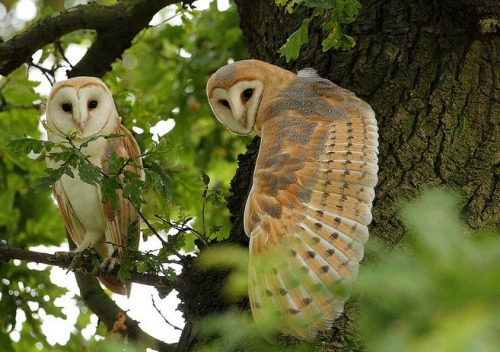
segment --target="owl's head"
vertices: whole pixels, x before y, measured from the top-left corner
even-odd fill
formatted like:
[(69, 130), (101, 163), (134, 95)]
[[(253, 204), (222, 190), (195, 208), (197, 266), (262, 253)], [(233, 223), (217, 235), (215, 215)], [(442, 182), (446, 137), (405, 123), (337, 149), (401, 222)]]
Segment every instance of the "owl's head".
[(49, 127), (65, 135), (72, 130), (76, 130), (80, 132), (79, 138), (84, 139), (97, 135), (109, 133), (115, 129), (119, 120), (111, 93), (107, 87), (100, 79), (92, 77), (78, 77), (59, 82), (54, 85), (47, 102), (47, 122)]
[(277, 66), (256, 60), (242, 60), (222, 67), (211, 76), (207, 83), (207, 95), (211, 107), (218, 120), (228, 129), (240, 135), (247, 135), (253, 131), (258, 133), (266, 115), (261, 113), (261, 103), (268, 101), (292, 80), (296, 79), (296, 75)]

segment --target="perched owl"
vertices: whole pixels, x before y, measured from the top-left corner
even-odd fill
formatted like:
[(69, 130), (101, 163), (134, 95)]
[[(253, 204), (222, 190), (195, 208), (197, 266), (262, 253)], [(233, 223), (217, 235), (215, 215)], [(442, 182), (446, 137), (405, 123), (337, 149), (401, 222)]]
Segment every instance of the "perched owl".
[(311, 69), (305, 69), (296, 74), (273, 65), (255, 60), (246, 60), (230, 64), (218, 70), (207, 82), (207, 95), (213, 111), (220, 122), (233, 132), (244, 135), (254, 132), (262, 137), (253, 177), (253, 184), (246, 203), (244, 218), (244, 230), (250, 238), (249, 297), (254, 319), (266, 338), (271, 341), (277, 332), (312, 341), (318, 332), (327, 330), (341, 313), (350, 294), (349, 285), (356, 278), (368, 236), (367, 225), (372, 221), (371, 210), (377, 176), (378, 133), (375, 116), (370, 106), (348, 91), (319, 76)]
[[(48, 98), (47, 110), (48, 140), (54, 142), (63, 141), (66, 134), (71, 131), (78, 131), (74, 144), (79, 147), (90, 139), (96, 138), (81, 150), (93, 164), (101, 168), (105, 175), (108, 170), (107, 160), (114, 153), (123, 158), (135, 158), (135, 166), (127, 166), (127, 169), (136, 173), (143, 177), (139, 147), (131, 134), (121, 123), (110, 91), (101, 80), (91, 77), (78, 77), (55, 84)], [(131, 203), (119, 193), (119, 210), (113, 210), (110, 203), (103, 203), (100, 187), (83, 182), (80, 178), (77, 170), (73, 170), (75, 177), (64, 176), (54, 184), (53, 190), (66, 226), (71, 238), (77, 247), (75, 251), (79, 252), (93, 246), (104, 259), (104, 266), (113, 267), (115, 262), (112, 255), (116, 248), (120, 257), (125, 247), (131, 243), (137, 249), (139, 242), (139, 226), (133, 241), (127, 241), (129, 226), (137, 221), (138, 215)], [(124, 284), (116, 279), (100, 276), (100, 281), (114, 293), (130, 295), (130, 282)], [(62, 164), (47, 158), (48, 168), (57, 168)], [(120, 133), (123, 137), (106, 139), (97, 137)]]

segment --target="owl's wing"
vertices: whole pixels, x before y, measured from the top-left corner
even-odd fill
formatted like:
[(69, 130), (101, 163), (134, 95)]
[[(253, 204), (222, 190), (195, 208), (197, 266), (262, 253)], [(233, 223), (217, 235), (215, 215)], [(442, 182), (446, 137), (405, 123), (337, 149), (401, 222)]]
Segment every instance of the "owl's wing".
[[(118, 247), (120, 251), (126, 247), (137, 248), (139, 243), (139, 227), (136, 225), (135, 236), (131, 242), (127, 242), (127, 233), (129, 233), (129, 226), (137, 220), (138, 215), (130, 201), (122, 196), (122, 192), (118, 191), (119, 204), (118, 205), (118, 210), (113, 210), (110, 203), (102, 203), (103, 212), (107, 221), (108, 229), (110, 236), (109, 240)], [(138, 165), (142, 167), (142, 161), (140, 157), (140, 150), (132, 134), (121, 124), (119, 129), (116, 133), (125, 136), (117, 138), (109, 138), (103, 162), (101, 166), (104, 174), (108, 174), (108, 169), (107, 158), (115, 152), (118, 157), (127, 158), (135, 158), (134, 162)], [(128, 165), (125, 170), (135, 172), (144, 180), (144, 176), (142, 168), (136, 167), (132, 165)]]
[[(278, 330), (285, 334), (312, 341), (318, 331), (325, 331), (343, 311), (344, 303), (349, 297), (349, 284), (357, 275), (359, 263), (363, 257), (363, 244), (369, 239), (367, 226), (371, 221), (371, 205), (377, 180), (378, 133), (373, 110), (353, 94), (330, 83), (328, 87), (322, 87), (321, 98), (303, 102), (302, 106), (281, 102), (279, 106), (292, 106), (292, 109), (282, 109), (262, 125), (261, 144), (255, 168), (253, 183), (245, 209), (245, 230), (250, 238), (249, 294), (252, 311), (258, 326), (268, 338)], [(325, 117), (325, 110), (331, 115)]]
[(63, 185), (61, 181), (57, 181), (52, 188), (54, 197), (56, 199), (66, 227), (71, 238), (77, 247), (82, 243), (85, 234), (85, 230), (79, 220), (70, 202), (66, 192)]
[[(120, 260), (123, 252), (125, 248), (138, 249), (140, 239), (138, 219), (138, 215), (131, 202), (122, 196), (122, 191), (117, 189), (118, 197), (118, 209), (114, 210), (109, 202), (101, 202), (103, 213), (107, 221), (108, 234), (106, 234), (106, 241), (112, 243), (118, 251)], [(134, 163), (142, 167), (142, 161), (140, 157), (140, 149), (131, 133), (121, 124), (116, 134), (125, 135), (122, 137), (109, 139), (103, 159), (102, 167), (103, 173), (108, 174), (108, 169), (107, 158), (115, 152), (118, 157), (129, 158), (135, 158)], [(115, 278), (99, 277), (99, 279), (107, 288), (116, 293), (130, 295), (131, 282), (122, 283)], [(125, 169), (136, 173), (144, 180), (144, 174), (142, 168), (129, 165)], [(98, 243), (95, 247), (104, 257), (108, 256), (107, 250), (107, 246)], [(136, 227), (131, 228), (131, 224)]]

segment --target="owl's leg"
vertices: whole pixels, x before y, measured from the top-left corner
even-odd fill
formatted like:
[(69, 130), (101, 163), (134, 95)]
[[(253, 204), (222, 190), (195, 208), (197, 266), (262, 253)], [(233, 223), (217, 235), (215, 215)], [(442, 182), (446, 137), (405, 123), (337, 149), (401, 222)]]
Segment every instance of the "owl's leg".
[(96, 233), (87, 231), (84, 236), (82, 241), (79, 245), (73, 240), (73, 241), (77, 247), (73, 250), (68, 252), (59, 252), (61, 251), (55, 252), (56, 257), (57, 256), (68, 256), (72, 258), (76, 255), (74, 254), (80, 253), (87, 249), (92, 248), (96, 247), (95, 246), (98, 242), (100, 238), (101, 237), (99, 233)]
[(95, 246), (99, 241), (102, 237), (100, 233), (87, 231), (84, 236), (82, 241), (77, 247), (74, 251), (76, 253), (82, 252), (86, 249), (95, 247)]
[(111, 242), (111, 236), (108, 230), (105, 231), (105, 236), (106, 242), (104, 245), (106, 249), (107, 253), (105, 257), (99, 267), (103, 270), (111, 271), (117, 263), (119, 258), (113, 257), (114, 250), (115, 248), (114, 246)]

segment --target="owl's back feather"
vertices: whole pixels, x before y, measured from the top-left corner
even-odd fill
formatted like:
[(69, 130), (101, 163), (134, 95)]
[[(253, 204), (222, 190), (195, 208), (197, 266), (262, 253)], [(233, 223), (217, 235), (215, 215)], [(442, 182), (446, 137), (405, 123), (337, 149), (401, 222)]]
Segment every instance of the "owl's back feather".
[(371, 221), (371, 205), (377, 180), (378, 133), (373, 110), (352, 93), (312, 74), (308, 73), (291, 84), (270, 101), (261, 103), (260, 113), (268, 115), (260, 117), (261, 144), (254, 173), (254, 179), (245, 210), (245, 231), (250, 237), (249, 293), (252, 310), (257, 324), (270, 340), (276, 331), (311, 341), (319, 331), (327, 330), (343, 310), (344, 303), (349, 297), (349, 284), (355, 279), (364, 250), (362, 245), (369, 239), (367, 226)]

